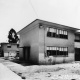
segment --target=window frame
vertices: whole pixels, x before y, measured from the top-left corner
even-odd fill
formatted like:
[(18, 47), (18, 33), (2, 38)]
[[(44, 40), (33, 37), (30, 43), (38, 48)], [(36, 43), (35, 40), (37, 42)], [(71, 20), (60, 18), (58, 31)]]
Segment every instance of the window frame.
[[(68, 47), (59, 47), (55, 46), (57, 47), (53, 46), (46, 46), (49, 48), (47, 49), (46, 50), (48, 58), (49, 56), (60, 57), (64, 57), (62, 56), (67, 57), (68, 57)], [(66, 49), (66, 50), (65, 51), (65, 49)]]
[(8, 43), (7, 48), (11, 48), (11, 44), (9, 44)]

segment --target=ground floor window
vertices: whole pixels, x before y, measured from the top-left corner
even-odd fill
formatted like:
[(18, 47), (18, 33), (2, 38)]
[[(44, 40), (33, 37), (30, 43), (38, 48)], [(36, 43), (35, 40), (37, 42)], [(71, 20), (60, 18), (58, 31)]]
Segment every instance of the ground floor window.
[(47, 55), (48, 56), (68, 56), (68, 47), (59, 47), (47, 46), (47, 51), (46, 49)]

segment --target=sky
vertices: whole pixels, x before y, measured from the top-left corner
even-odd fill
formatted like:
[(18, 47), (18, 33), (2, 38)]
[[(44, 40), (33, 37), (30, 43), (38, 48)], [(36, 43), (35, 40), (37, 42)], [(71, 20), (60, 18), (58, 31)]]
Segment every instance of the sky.
[(56, 23), (69, 26), (76, 28), (79, 28), (80, 30), (80, 0), (0, 0), (0, 42), (7, 42), (8, 40), (8, 38), (7, 38), (9, 30), (12, 28), (16, 30), (16, 32), (20, 30), (30, 23), (36, 19), (40, 19)]

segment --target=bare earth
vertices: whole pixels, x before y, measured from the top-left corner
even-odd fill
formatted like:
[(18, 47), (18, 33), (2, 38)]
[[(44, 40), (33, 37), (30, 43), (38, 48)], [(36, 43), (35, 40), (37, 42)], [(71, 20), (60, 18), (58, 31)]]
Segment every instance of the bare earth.
[(12, 71), (18, 75), (21, 76), (22, 79), (25, 80), (80, 80), (80, 62), (75, 62), (62, 64), (50, 65), (26, 65), (20, 64), (7, 60), (6, 60), (2, 58), (0, 58), (0, 63), (1, 63), (6, 66)]

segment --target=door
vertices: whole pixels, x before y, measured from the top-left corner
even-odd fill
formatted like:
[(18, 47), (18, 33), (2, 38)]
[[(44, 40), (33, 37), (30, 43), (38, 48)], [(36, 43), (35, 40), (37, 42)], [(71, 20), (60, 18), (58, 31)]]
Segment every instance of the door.
[(75, 61), (80, 61), (80, 48), (75, 48)]
[(24, 55), (24, 60), (27, 61), (29, 61), (30, 57), (30, 47), (24, 47), (23, 50), (23, 55), (24, 53), (23, 57)]

